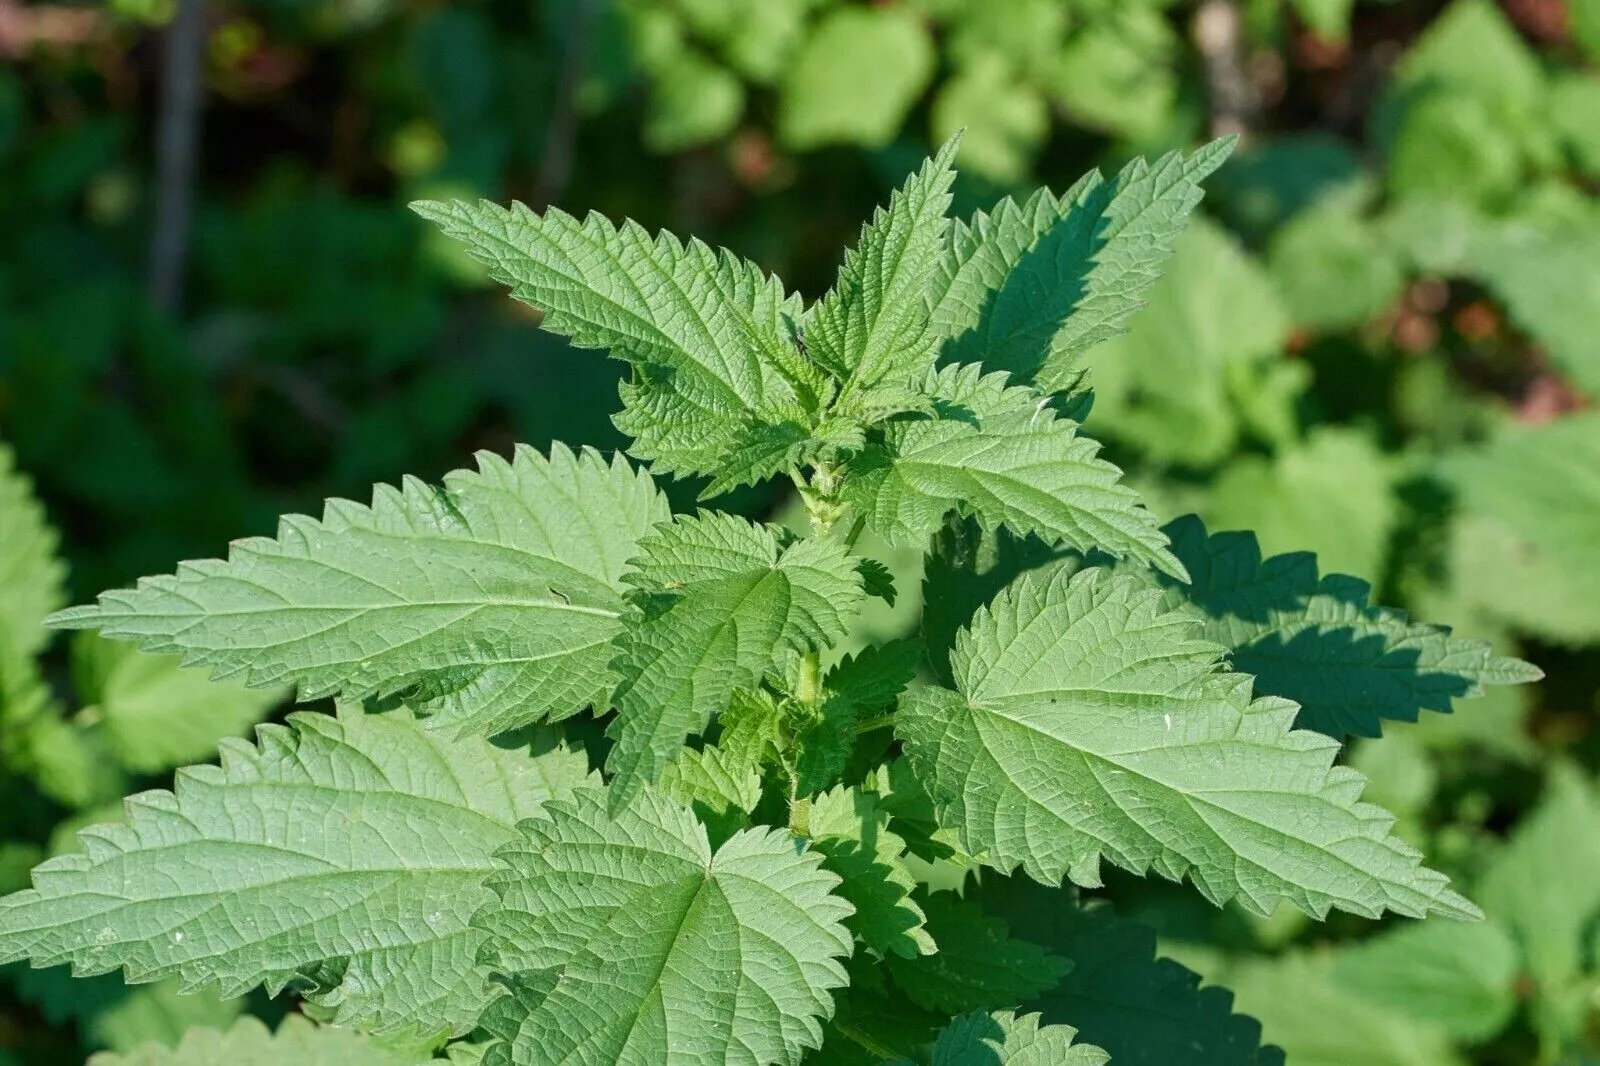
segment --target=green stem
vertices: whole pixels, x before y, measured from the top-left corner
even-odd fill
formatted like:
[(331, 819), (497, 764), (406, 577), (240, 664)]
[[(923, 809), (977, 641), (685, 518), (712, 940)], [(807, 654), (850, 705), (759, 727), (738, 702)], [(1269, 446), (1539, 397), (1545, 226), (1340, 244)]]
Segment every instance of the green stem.
[(880, 729), (892, 726), (895, 720), (895, 715), (891, 712), (858, 723), (855, 727), (855, 731), (858, 735), (865, 734)]

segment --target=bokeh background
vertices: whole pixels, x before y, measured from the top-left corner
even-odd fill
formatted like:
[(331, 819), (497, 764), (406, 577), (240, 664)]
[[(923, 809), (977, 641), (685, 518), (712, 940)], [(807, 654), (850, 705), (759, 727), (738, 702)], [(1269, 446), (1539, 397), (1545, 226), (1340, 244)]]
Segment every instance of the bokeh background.
[[(415, 197), (480, 196), (624, 216), (725, 244), (817, 297), (870, 210), (939, 140), (965, 127), (956, 211), (1231, 132), (1244, 138), (1133, 331), (1090, 355), (1097, 401), (1088, 426), (1165, 517), (1196, 510), (1214, 528), (1255, 528), (1268, 552), (1315, 550), (1324, 568), (1370, 580), (1382, 599), (1536, 661), (1549, 677), (1533, 689), (1500, 689), (1348, 751), (1411, 838), (1492, 915), (1465, 936), (1396, 923), (1255, 921), (1168, 886), (1116, 879), (1105, 892), (1162, 937), (1163, 950), (1229, 988), (1299, 1066), (1600, 1063), (1600, 705), (1600, 331), (1600, 0), (202, 0), (0, 3), (0, 464), (26, 472), (58, 537), (73, 600), (272, 529), (275, 518), (410, 472), (429, 478), (518, 441), (622, 445), (610, 422), (620, 364), (566, 347), (404, 208)], [(283, 708), (127, 656), (91, 637), (49, 642), (7, 565), (32, 504), (0, 492), (1, 631), (21, 668), (0, 656), (0, 888), (24, 887), (29, 866), (72, 844), (71, 829), (119, 815), (116, 800)], [(0, 972), (0, 1063), (63, 1063), (273, 1006), (12, 968)], [(900, 558), (901, 609), (866, 622), (881, 637), (915, 616), (918, 559)], [(750, 515), (782, 516), (791, 503), (774, 487), (729, 499)], [(175, 738), (167, 751), (124, 741), (154, 728)], [(1194, 1062), (1256, 1063), (1252, 1052), (1205, 1051)]]

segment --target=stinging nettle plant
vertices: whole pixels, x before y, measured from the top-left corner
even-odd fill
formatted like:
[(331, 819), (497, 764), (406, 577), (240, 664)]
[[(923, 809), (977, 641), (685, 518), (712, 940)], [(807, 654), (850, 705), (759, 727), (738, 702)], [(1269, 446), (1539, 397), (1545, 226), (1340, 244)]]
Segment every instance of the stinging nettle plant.
[[(80, 851), (39, 865), (31, 888), (0, 901), (0, 958), (239, 992), (295, 990), (323, 1029), (293, 1028), (298, 1055), (365, 1030), (374, 1062), (424, 1058), (449, 1040), (451, 1057), (494, 1064), (1100, 1063), (1107, 1060), (1268, 1063), (1258, 1027), (1176, 965), (1153, 959), (1153, 939), (1072, 888), (1099, 886), (1103, 864), (1190, 882), (1212, 904), (1472, 920), (1479, 912), (1391, 831), (1393, 816), (1361, 800), (1362, 776), (1336, 762), (1343, 740), (1538, 671), (1369, 601), (1368, 586), (1296, 554), (1263, 559), (1251, 534), (1210, 534), (1192, 517), (1161, 527), (1079, 424), (1091, 407), (1085, 353), (1125, 328), (1231, 143), (1223, 142), (949, 221), (954, 140), (906, 181), (864, 229), (832, 290), (811, 306), (734, 254), (601, 218), (458, 202), (415, 205), (577, 347), (605, 349), (631, 366), (618, 417), (633, 458), (524, 448), (429, 484), (378, 488), (369, 507), (333, 499), (320, 520), (291, 515), (268, 537), (53, 617), (257, 686), (295, 685), (300, 699), (338, 697), (336, 714), (298, 713), (177, 776), (175, 789), (129, 796), (125, 824), (84, 830)], [(827, 663), (866, 599), (896, 595), (889, 568), (855, 550), (862, 531), (928, 552), (922, 632)], [(710, 475), (703, 498), (778, 476), (793, 479), (810, 522), (804, 534), (712, 510), (673, 515), (655, 478)], [(185, 1047), (263, 1046), (274, 1038), (252, 1022), (235, 1034), (198, 1036)]]

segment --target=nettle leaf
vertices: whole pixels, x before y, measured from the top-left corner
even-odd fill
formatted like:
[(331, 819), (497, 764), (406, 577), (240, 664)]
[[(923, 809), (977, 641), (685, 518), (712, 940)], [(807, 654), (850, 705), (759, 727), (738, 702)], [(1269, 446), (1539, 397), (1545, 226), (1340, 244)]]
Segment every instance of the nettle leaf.
[(1283, 1066), (1283, 1052), (1263, 1043), (1261, 1023), (1234, 1010), (1232, 993), (1218, 986), (1201, 987), (1201, 976), (1169, 958), (1159, 957), (1155, 930), (1137, 921), (1119, 916), (1107, 905), (1080, 905), (1063, 899), (1058, 890), (1025, 878), (986, 875), (975, 897), (987, 912), (997, 915), (1074, 965), (1057, 984), (1023, 1003), (1025, 1009), (1041, 1011), (1046, 1020), (1074, 1026), (1083, 1040), (1107, 1050), (1115, 1062), (1133, 1066), (1169, 1066), (1177, 1061), (1195, 1066)]
[(182, 669), (179, 655), (141, 655), (132, 644), (107, 640), (92, 632), (84, 632), (73, 642), (72, 659), (75, 689), (84, 706), (77, 716), (80, 721), (93, 721), (105, 748), (121, 766), (134, 772), (157, 773), (210, 757), (221, 738), (243, 736), (290, 694), (286, 688), (249, 688), (238, 682), (216, 682), (197, 671)]
[(477, 739), (447, 740), (423, 730), (405, 710), (369, 716), (345, 705), (337, 718), (308, 712), (291, 716), (289, 726), (261, 726), (259, 748), (234, 739), (222, 742), (222, 765), (179, 770), (175, 792), (151, 791), (128, 798), (128, 825), (92, 827), (78, 836), (86, 852), (55, 857), (34, 870), (34, 888), (0, 900), (0, 961), (30, 960), (37, 965), (71, 963), (82, 976), (124, 968), (128, 981), (147, 982), (178, 974), (187, 988), (216, 983), (227, 997), (263, 983), (272, 992), (293, 984), (333, 1012), (334, 1021), (386, 1032), (421, 1025), (464, 1033), (490, 995), (487, 972), (473, 964), (482, 934), (467, 925), (475, 910), (493, 898), (482, 886), (494, 849), (512, 839), (514, 824), (592, 777), (583, 754), (557, 747), (538, 755)]
[(844, 483), (844, 496), (876, 531), (895, 544), (919, 542), (940, 528), (954, 501), (987, 525), (1002, 525), (1085, 549), (1093, 547), (1150, 564), (1183, 579), (1182, 565), (1171, 555), (1153, 517), (1132, 489), (1120, 483), (1121, 470), (1098, 457), (1099, 443), (1079, 434), (1076, 423), (1057, 417), (1047, 399), (1024, 387), (1007, 387), (1005, 374), (983, 375), (979, 367), (948, 367), (929, 377), (929, 390), (943, 406), (938, 419), (893, 423), (884, 430), (881, 443), (867, 448)]
[(1332, 765), (1340, 744), (1319, 734), (1291, 729), (1297, 707), (1276, 697), (1252, 700), (1249, 677), (1217, 672), (1221, 648), (1203, 639), (1190, 617), (1161, 609), (1161, 594), (1098, 569), (1025, 575), (978, 615), (958, 640), (951, 662), (957, 689), (918, 689), (902, 700), (896, 726), (913, 766), (939, 807), (942, 824), (959, 826), (968, 851), (1004, 872), (1019, 866), (1044, 883), (1099, 884), (1102, 857), (1139, 874), (1151, 869), (1174, 881), (1188, 875), (1206, 898), (1219, 905), (1233, 899), (1263, 915), (1284, 900), (1319, 918), (1333, 907), (1374, 918), (1386, 911), (1478, 918), (1477, 908), (1448, 888), (1448, 878), (1419, 866), (1419, 853), (1389, 832), (1394, 816), (1358, 798), (1365, 779), (1350, 768)]
[(622, 631), (622, 573), (644, 533), (670, 516), (669, 506), (645, 473), (587, 450), (577, 456), (557, 444), (548, 459), (522, 446), (511, 461), (480, 452), (478, 470), (448, 473), (441, 489), (408, 478), (401, 488), (379, 486), (371, 507), (330, 499), (321, 522), (299, 515), (282, 518), (277, 539), (255, 538), (234, 542), (228, 559), (182, 563), (175, 575), (142, 579), (135, 589), (102, 593), (98, 604), (58, 612), (52, 623), (139, 641), (146, 651), (182, 653), (185, 665), (210, 667), (216, 679), (237, 677), (256, 687), (295, 682), (302, 701), (338, 694), (350, 699), (401, 693), (441, 731), (453, 735), (490, 734), (604, 705), (614, 684), (612, 640)]
[(653, 237), (631, 220), (618, 227), (597, 213), (580, 220), (554, 208), (539, 216), (519, 202), (506, 209), (486, 201), (475, 203), (414, 203), (413, 209), (459, 241), (518, 299), (543, 311), (542, 328), (568, 337), (577, 348), (605, 348), (636, 367), (635, 381), (623, 390), (627, 410), (617, 420), (619, 427), (639, 439), (633, 454), (652, 461), (657, 471), (686, 475), (715, 472), (721, 460), (771, 433), (806, 429), (818, 398), (809, 391), (819, 382), (797, 357), (790, 323), (799, 320), (803, 305), (774, 277), (730, 253), (663, 232)]
[(175, 1048), (150, 1045), (125, 1054), (101, 1053), (90, 1057), (88, 1066), (248, 1066), (280, 1066), (286, 1062), (299, 1066), (413, 1066), (429, 1060), (430, 1056), (385, 1048), (361, 1033), (348, 1029), (318, 1027), (301, 1015), (289, 1014), (274, 1034), (257, 1018), (244, 1016), (225, 1032), (203, 1027), (189, 1030)]
[(1214, 142), (1186, 158), (1174, 152), (1152, 164), (1137, 158), (1109, 183), (1093, 171), (1061, 197), (1043, 188), (1021, 204), (1005, 198), (990, 212), (953, 224), (929, 297), (934, 328), (945, 341), (944, 360), (955, 363), (982, 363), (987, 370), (1008, 372), (1019, 383), (1037, 380), (1046, 391), (1059, 391), (1077, 383), (1079, 357), (1098, 342), (1124, 332), (1202, 195), (1199, 183), (1226, 160), (1236, 142), (1231, 137)]
[(855, 654), (845, 656), (827, 672), (822, 685), (831, 698), (843, 699), (859, 712), (873, 711), (890, 706), (914, 679), (922, 651), (921, 641), (915, 638), (903, 638), (868, 647)]
[(50, 636), (42, 624), (45, 618), (64, 604), (66, 568), (57, 556), (58, 538), (33, 493), (32, 483), (16, 469), (14, 455), (9, 447), (0, 442), (0, 700), (6, 695), (5, 681), (12, 675), (6, 659), (19, 666), (34, 657)]
[(619, 642), (617, 666), (623, 678), (613, 700), (620, 713), (608, 732), (617, 741), (609, 758), (613, 803), (625, 803), (644, 783), (655, 780), (689, 735), (703, 731), (713, 715), (726, 708), (736, 687), (754, 688), (782, 651), (807, 651), (832, 644), (844, 635), (863, 598), (861, 578), (840, 541), (817, 538), (781, 545), (778, 530), (726, 514), (709, 513), (681, 518), (641, 541), (634, 570), (627, 576), (635, 609)]
[(856, 248), (847, 255), (835, 286), (807, 313), (804, 342), (812, 357), (842, 383), (835, 407), (845, 412), (873, 402), (871, 394), (879, 385), (905, 387), (921, 381), (933, 364), (937, 340), (930, 329), (925, 293), (949, 224), (945, 214), (954, 177), (952, 166), (960, 138), (956, 135), (891, 197), (887, 207), (877, 209), (871, 222), (864, 227)]
[(614, 815), (600, 790), (583, 790), (569, 802), (550, 803), (544, 817), (522, 823), (523, 839), (500, 850), (501, 869), (488, 882), (501, 901), (479, 914), (511, 990), (484, 1013), (482, 1027), (502, 1042), (485, 1055), (486, 1066), (530, 1066), (558, 1061), (576, 1066), (611, 1066), (622, 1061), (794, 1065), (822, 1040), (822, 1021), (832, 1012), (831, 990), (842, 986), (852, 938), (843, 924), (852, 907), (832, 892), (839, 879), (821, 868), (821, 854), (799, 848), (788, 833), (763, 827), (737, 833), (714, 852), (693, 813), (648, 790)]
[(906, 842), (889, 829), (889, 813), (880, 806), (875, 794), (841, 785), (812, 799), (806, 811), (805, 834), (823, 857), (823, 866), (842, 880), (835, 893), (851, 903), (855, 912), (843, 923), (866, 947), (881, 956), (892, 954), (910, 957), (934, 952), (936, 945), (924, 928), (924, 911), (911, 896), (917, 881), (904, 861)]
[(1072, 968), (1072, 963), (1029, 941), (1012, 937), (1005, 922), (984, 913), (979, 905), (949, 892), (935, 892), (922, 898), (929, 932), (937, 945), (937, 953), (917, 958), (890, 957), (886, 962), (895, 984), (921, 1007), (948, 1014), (987, 1009), (1024, 1002), (1055, 986)]
[(1187, 515), (1163, 527), (1175, 553), (1192, 575), (1188, 589), (1172, 587), (1165, 601), (1170, 608), (1192, 603), (1204, 637), (1225, 646), (1234, 667), (1255, 677), (1258, 694), (1286, 697), (1301, 705), (1297, 726), (1339, 738), (1345, 735), (1379, 736), (1382, 720), (1416, 721), (1423, 710), (1450, 713), (1453, 699), (1483, 695), (1484, 686), (1529, 683), (1544, 676), (1537, 667), (1516, 658), (1497, 655), (1487, 642), (1454, 637), (1448, 627), (1411, 621), (1405, 612), (1368, 603), (1372, 587), (1361, 579), (1340, 574), (1319, 575), (1315, 556), (1304, 551), (1264, 558), (1253, 532), (1227, 532), (1208, 535), (1200, 519)]
[[(1103, 1050), (1087, 1044), (1075, 1044), (1076, 1030), (1064, 1025), (1040, 1025), (1039, 1015), (1016, 1016), (1012, 1011), (993, 1013), (974, 1013), (956, 1019), (942, 1031), (932, 1053), (931, 1066), (1068, 1066), (1102, 1066), (1111, 1059)], [(903, 1060), (905, 1066), (911, 1066), (909, 1060)]]
[(714, 842), (720, 842), (748, 823), (748, 816), (760, 802), (762, 781), (759, 771), (759, 762), (715, 746), (698, 751), (685, 748), (664, 768), (656, 789), (663, 795), (691, 807), (710, 833)]

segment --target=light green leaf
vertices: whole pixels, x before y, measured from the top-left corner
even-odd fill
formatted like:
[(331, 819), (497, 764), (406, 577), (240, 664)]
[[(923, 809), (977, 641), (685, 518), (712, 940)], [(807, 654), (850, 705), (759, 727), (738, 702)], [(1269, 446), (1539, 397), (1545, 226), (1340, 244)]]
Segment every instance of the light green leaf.
[(963, 165), (996, 181), (1014, 182), (1026, 177), (1033, 158), (1050, 132), (1050, 113), (1047, 103), (1035, 88), (1016, 76), (1003, 55), (985, 52), (943, 85), (934, 101), (930, 121), (936, 138), (944, 139), (966, 129), (960, 157)]
[(179, 656), (140, 654), (131, 643), (109, 641), (92, 632), (81, 633), (73, 643), (73, 671), (77, 695), (85, 705), (77, 719), (92, 723), (110, 753), (125, 769), (142, 773), (156, 773), (210, 758), (221, 738), (243, 736), (291, 693), (285, 688), (251, 689), (238, 682), (213, 682), (199, 671), (181, 669)]
[[(694, 239), (686, 243), (665, 232), (653, 237), (631, 220), (618, 227), (596, 213), (581, 221), (554, 208), (539, 216), (518, 202), (508, 209), (486, 202), (420, 202), (412, 208), (464, 244), (516, 298), (543, 311), (542, 328), (567, 336), (579, 348), (604, 348), (635, 366), (635, 380), (623, 390), (627, 408), (617, 420), (619, 427), (641, 439), (633, 453), (654, 461), (656, 470), (687, 475), (715, 471), (717, 455), (734, 452), (761, 428), (806, 422), (810, 396), (789, 324), (799, 319), (802, 304), (776, 278), (728, 252), (715, 250)], [(802, 381), (800, 396), (785, 371)]]
[(1521, 948), (1528, 969), (1542, 990), (1555, 990), (1585, 969), (1585, 934), (1600, 911), (1600, 806), (1589, 782), (1570, 766), (1558, 764), (1547, 782), (1545, 793), (1534, 813), (1519, 823), (1502, 851), (1496, 855), (1478, 883), (1478, 893), (1489, 916), (1509, 930)]
[(1450, 713), (1453, 699), (1483, 695), (1483, 685), (1527, 684), (1544, 676), (1537, 666), (1495, 653), (1487, 642), (1453, 637), (1450, 628), (1411, 621), (1405, 612), (1369, 603), (1370, 584), (1340, 573), (1318, 577), (1317, 556), (1304, 551), (1264, 558), (1254, 534), (1242, 531), (1208, 535), (1199, 520), (1189, 515), (1163, 527), (1175, 553), (1192, 575), (1188, 589), (1171, 587), (1164, 603), (1175, 609), (1191, 603), (1204, 636), (1224, 646), (1235, 669), (1254, 675), (1258, 694), (1284, 697), (1301, 704), (1296, 726), (1339, 738), (1348, 733), (1378, 737), (1382, 720), (1416, 721), (1423, 710)]
[(1389, 539), (1400, 516), (1394, 489), (1401, 471), (1395, 458), (1385, 455), (1367, 433), (1347, 427), (1325, 426), (1316, 428), (1305, 442), (1289, 447), (1271, 459), (1253, 456), (1238, 459), (1223, 470), (1204, 502), (1204, 515), (1211, 528), (1252, 529), (1267, 553), (1311, 550), (1328, 570), (1375, 580), (1382, 576), (1389, 549)]
[(1098, 343), (1122, 333), (1158, 275), (1201, 196), (1199, 183), (1226, 160), (1235, 141), (1219, 140), (1188, 157), (1173, 152), (1152, 164), (1136, 159), (1108, 183), (1093, 171), (1060, 197), (1043, 188), (1021, 204), (1007, 197), (992, 210), (954, 224), (930, 292), (933, 326), (946, 340), (944, 361), (982, 364), (986, 369), (1008, 371), (1019, 384), (1037, 378), (1046, 392), (1068, 389), (1081, 377), (1080, 357)]
[(685, 748), (664, 767), (657, 789), (662, 795), (692, 808), (711, 834), (714, 842), (720, 842), (748, 824), (748, 816), (761, 800), (760, 762), (715, 746), (698, 751)]
[(1130, 331), (1095, 347), (1088, 360), (1096, 393), (1092, 419), (1097, 433), (1114, 437), (1159, 462), (1201, 468), (1225, 458), (1251, 431), (1274, 441), (1294, 433), (1293, 399), (1302, 386), (1301, 373), (1281, 358), (1291, 325), (1286, 308), (1262, 266), (1227, 233), (1205, 219), (1194, 219), (1182, 234), (1160, 280), (1149, 289), (1149, 304), (1133, 323)]
[(935, 892), (922, 899), (928, 930), (937, 946), (936, 954), (908, 958), (888, 957), (887, 966), (896, 985), (921, 1007), (947, 1014), (989, 1009), (1027, 1001), (1056, 984), (1073, 967), (1070, 961), (1048, 953), (1043, 947), (1011, 935), (1005, 922), (984, 914), (980, 906), (951, 892)]
[(1398, 299), (1406, 280), (1399, 254), (1385, 242), (1380, 230), (1360, 214), (1354, 205), (1333, 201), (1302, 212), (1273, 234), (1267, 260), (1273, 279), (1296, 323), (1319, 330), (1353, 329), (1378, 316)]
[(779, 120), (780, 138), (792, 148), (804, 150), (831, 143), (850, 143), (879, 148), (892, 139), (933, 74), (937, 62), (928, 30), (912, 11), (902, 7), (840, 6), (823, 16), (795, 58), (782, 87)]
[(472, 964), (481, 935), (467, 926), (473, 912), (492, 897), (482, 887), (494, 849), (512, 838), (514, 822), (591, 778), (583, 755), (557, 748), (538, 756), (475, 739), (448, 741), (426, 732), (404, 711), (368, 716), (346, 706), (338, 716), (294, 714), (288, 726), (261, 726), (260, 747), (224, 740), (221, 765), (179, 770), (175, 793), (152, 791), (129, 798), (129, 825), (94, 827), (79, 834), (87, 853), (63, 855), (34, 870), (34, 888), (0, 900), (0, 961), (70, 962), (86, 976), (124, 967), (129, 981), (144, 982), (177, 974), (188, 988), (216, 983), (222, 996), (235, 996), (260, 983), (274, 991), (312, 975), (311, 998), (334, 1011), (337, 1021), (386, 1032), (421, 1023), (463, 1033), (489, 996), (487, 973)]
[(842, 879), (834, 892), (852, 905), (855, 911), (843, 924), (868, 948), (880, 956), (892, 954), (910, 957), (934, 952), (934, 941), (924, 929), (924, 911), (911, 896), (917, 882), (904, 862), (906, 842), (889, 829), (889, 813), (880, 807), (876, 794), (841, 785), (812, 799), (806, 811), (805, 834), (823, 857), (823, 867)]
[(745, 95), (743, 85), (732, 72), (685, 46), (654, 65), (651, 71), (651, 94), (643, 118), (643, 141), (650, 151), (663, 154), (676, 153), (723, 137), (736, 127), (744, 109)]
[(1455, 530), (1453, 568), (1464, 595), (1490, 613), (1528, 631), (1563, 642), (1584, 643), (1600, 637), (1600, 570), (1594, 566), (1594, 545), (1600, 542), (1600, 414), (1578, 413), (1540, 427), (1506, 427), (1483, 448), (1446, 457), (1440, 471), (1457, 493), (1462, 513)]
[(842, 266), (835, 286), (807, 313), (805, 343), (812, 357), (843, 383), (835, 407), (847, 414), (861, 404), (870, 404), (872, 390), (880, 384), (901, 387), (922, 382), (933, 365), (936, 339), (930, 331), (925, 295), (948, 224), (945, 214), (954, 173), (952, 166), (960, 139), (957, 133), (891, 196), (888, 207), (877, 209)]
[(1331, 979), (1353, 996), (1423, 1023), (1438, 1024), (1460, 1041), (1478, 1043), (1495, 1036), (1510, 1020), (1518, 1006), (1516, 983), (1521, 962), (1517, 945), (1502, 925), (1492, 919), (1479, 923), (1426, 922), (1407, 925), (1334, 952)]
[(1348, 40), (1351, 14), (1356, 0), (1291, 0), (1295, 10), (1313, 32), (1328, 41), (1338, 43)]
[(1178, 112), (1178, 55), (1180, 41), (1166, 13), (1153, 3), (1106, 3), (1093, 5), (1060, 52), (1047, 75), (1046, 87), (1072, 119), (1081, 124), (1115, 133), (1136, 144), (1152, 142), (1162, 137)]
[(609, 733), (617, 741), (608, 760), (614, 804), (625, 803), (645, 783), (655, 780), (689, 735), (702, 732), (713, 715), (726, 708), (736, 687), (755, 687), (782, 651), (806, 651), (830, 645), (844, 635), (863, 598), (860, 577), (840, 541), (818, 538), (781, 546), (776, 530), (726, 514), (706, 513), (698, 517), (682, 517), (641, 542), (636, 567), (628, 576), (634, 604), (616, 663), (624, 678), (613, 699), (620, 712)]
[(1260, 1018), (1266, 1038), (1283, 1047), (1292, 1066), (1463, 1066), (1447, 1033), (1439, 1026), (1423, 1024), (1396, 1011), (1351, 994), (1333, 980), (1330, 957), (1299, 954), (1272, 960), (1247, 961), (1218, 974), (1234, 992), (1240, 1008)]
[(820, 855), (799, 848), (789, 834), (765, 828), (741, 831), (714, 852), (692, 813), (648, 791), (612, 816), (604, 793), (584, 789), (572, 801), (548, 804), (545, 817), (522, 823), (523, 839), (500, 850), (501, 870), (488, 881), (501, 903), (479, 915), (512, 990), (488, 1009), (481, 1025), (503, 1041), (485, 1056), (487, 1066), (531, 1066), (559, 1061), (574, 1066), (609, 1066), (621, 1062), (682, 1062), (794, 1066), (822, 1040), (822, 1022), (832, 1011), (831, 991), (846, 981), (839, 958), (851, 953), (851, 938), (842, 924), (852, 908), (831, 892), (839, 879), (820, 868)]
[(312, 1066), (416, 1066), (427, 1057), (384, 1049), (354, 1030), (318, 1027), (300, 1015), (287, 1015), (275, 1035), (256, 1017), (241, 1017), (226, 1033), (205, 1027), (190, 1030), (175, 1050), (153, 1044), (127, 1054), (101, 1053), (90, 1058), (88, 1066)]
[(843, 495), (874, 529), (895, 543), (913, 543), (935, 532), (955, 501), (987, 525), (1000, 525), (1085, 549), (1095, 545), (1109, 553), (1144, 562), (1181, 577), (1183, 569), (1170, 554), (1152, 516), (1131, 489), (1119, 483), (1122, 471), (1098, 457), (1099, 443), (1078, 433), (1076, 423), (1057, 417), (1047, 399), (1026, 388), (1007, 388), (1005, 374), (981, 375), (980, 367), (948, 367), (930, 378), (929, 389), (944, 407), (938, 419), (895, 423), (884, 429), (882, 443), (869, 447), (845, 481)]
[(957, 1018), (942, 1031), (932, 1053), (931, 1066), (1088, 1066), (1103, 1066), (1110, 1058), (1104, 1051), (1091, 1045), (1075, 1044), (1076, 1030), (1064, 1025), (1041, 1025), (1038, 1014), (1017, 1016), (1011, 1011), (992, 1014), (976, 1013)]
[(1216, 671), (1221, 648), (1204, 640), (1187, 614), (1161, 612), (1160, 594), (1094, 568), (1070, 576), (1064, 571), (1025, 575), (978, 615), (958, 640), (952, 663), (958, 694), (945, 689), (919, 689), (902, 700), (896, 726), (914, 768), (939, 807), (941, 823), (960, 827), (967, 850), (1004, 872), (1020, 866), (1043, 883), (1099, 884), (1102, 858), (1133, 871), (1191, 878), (1203, 895), (1218, 905), (1235, 898), (1250, 911), (1268, 915), (1281, 900), (1321, 918), (1332, 907), (1373, 918), (1388, 910), (1410, 915), (1479, 916), (1476, 907), (1449, 889), (1447, 878), (1419, 866), (1419, 853), (1389, 833), (1393, 816), (1358, 799), (1364, 779), (1334, 762), (1339, 742), (1292, 726), (1297, 707), (1278, 698), (1251, 699), (1250, 678)]
[(183, 563), (174, 576), (145, 578), (132, 590), (103, 593), (98, 604), (56, 614), (56, 625), (99, 628), (108, 637), (137, 639), (146, 651), (183, 653), (185, 665), (210, 667), (215, 678), (240, 678), (254, 687), (296, 682), (302, 701), (338, 694), (351, 699), (413, 690), (408, 699), (450, 735), (496, 733), (545, 718), (563, 718), (593, 704), (603, 708), (616, 678), (609, 666), (623, 608), (621, 575), (644, 533), (671, 514), (647, 475), (618, 458), (609, 464), (591, 450), (576, 456), (557, 444), (548, 460), (523, 446), (511, 462), (481, 452), (478, 470), (448, 473), (440, 489), (409, 478), (400, 489), (380, 485), (371, 508), (331, 499), (320, 522), (298, 515), (283, 518), (277, 539), (253, 538), (233, 543), (229, 559)]

